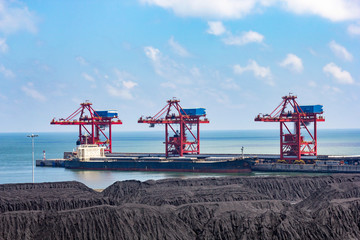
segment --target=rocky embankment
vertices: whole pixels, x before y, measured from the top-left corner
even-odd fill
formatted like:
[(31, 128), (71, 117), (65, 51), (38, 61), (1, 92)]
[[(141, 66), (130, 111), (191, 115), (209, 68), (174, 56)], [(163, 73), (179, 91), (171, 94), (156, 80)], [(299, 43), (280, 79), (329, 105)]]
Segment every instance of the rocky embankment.
[(318, 177), (247, 177), (183, 179), (171, 179), (145, 182), (131, 181), (116, 182), (100, 193), (93, 190), (78, 182), (66, 182), (31, 184), (12, 184), (0, 185), (0, 239), (358, 239), (360, 235), (360, 176), (352, 175), (335, 175)]

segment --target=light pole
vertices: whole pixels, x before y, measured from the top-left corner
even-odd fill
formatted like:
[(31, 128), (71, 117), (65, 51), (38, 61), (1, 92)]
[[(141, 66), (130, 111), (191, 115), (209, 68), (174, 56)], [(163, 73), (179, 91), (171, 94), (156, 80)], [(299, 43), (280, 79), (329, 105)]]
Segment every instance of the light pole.
[(32, 139), (32, 181), (34, 184), (34, 138), (37, 137), (38, 137), (38, 135), (33, 134), (26, 136), (29, 137)]

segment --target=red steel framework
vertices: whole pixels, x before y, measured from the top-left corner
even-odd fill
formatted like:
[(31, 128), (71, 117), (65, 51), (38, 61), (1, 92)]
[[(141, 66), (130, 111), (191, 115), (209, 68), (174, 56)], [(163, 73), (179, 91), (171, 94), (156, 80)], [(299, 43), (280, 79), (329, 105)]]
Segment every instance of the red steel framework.
[[(75, 125), (79, 126), (79, 137), (78, 142), (81, 144), (95, 144), (105, 147), (105, 152), (112, 153), (112, 125), (122, 124), (122, 121), (116, 116), (109, 117), (99, 116), (96, 111), (91, 107), (92, 103), (88, 102), (80, 103), (81, 106), (67, 118), (61, 118), (57, 120), (54, 118), (51, 122), (51, 124), (58, 125)], [(106, 128), (108, 129), (106, 132)]]
[[(179, 104), (180, 100), (175, 99), (168, 100), (166, 106), (162, 108), (159, 112), (152, 117), (146, 117), (145, 120), (142, 116), (138, 121), (138, 123), (147, 123), (151, 125), (149, 126), (154, 128), (155, 124), (165, 124), (165, 146), (166, 158), (170, 154), (182, 156), (185, 154), (200, 154), (200, 124), (205, 123), (209, 123), (209, 119), (205, 118), (206, 114), (200, 115), (187, 115), (186, 113)], [(170, 136), (169, 131), (174, 133), (174, 136)], [(191, 141), (186, 137), (190, 136)], [(195, 131), (191, 128), (196, 127)], [(176, 124), (178, 127), (176, 128)]]
[[(280, 159), (292, 163), (296, 160), (301, 160), (301, 156), (317, 156), (317, 122), (325, 122), (324, 116), (320, 115), (324, 112), (314, 113), (304, 112), (300, 107), (296, 101), (296, 96), (289, 95), (282, 97), (282, 101), (276, 109), (270, 114), (259, 114), (255, 119), (255, 121), (270, 122), (280, 122)], [(288, 124), (290, 123), (294, 123), (294, 130), (292, 131)], [(307, 127), (313, 122), (313, 131)], [(302, 134), (301, 134), (303, 131), (308, 140), (307, 142)]]

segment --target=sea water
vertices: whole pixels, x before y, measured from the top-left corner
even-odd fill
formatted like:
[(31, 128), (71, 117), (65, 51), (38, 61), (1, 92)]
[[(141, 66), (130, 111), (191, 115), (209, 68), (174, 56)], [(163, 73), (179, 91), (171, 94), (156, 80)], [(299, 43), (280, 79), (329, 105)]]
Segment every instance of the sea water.
[[(224, 174), (149, 172), (104, 171), (74, 170), (61, 168), (35, 167), (35, 182), (72, 181), (79, 181), (93, 188), (105, 188), (116, 181), (129, 180), (138, 180), (142, 181), (176, 177), (181, 178), (244, 175), (266, 175), (272, 173), (228, 174)], [(234, 131), (201, 131), (201, 153), (241, 153), (242, 146), (245, 154), (279, 154), (280, 150), (279, 143), (279, 131), (273, 130), (238, 130)], [(32, 146), (31, 139), (27, 137), (28, 133), (0, 133), (0, 184), (9, 183), (19, 183), (32, 182)], [(164, 144), (164, 132), (155, 130), (147, 132), (113, 132), (113, 152), (163, 153), (165, 149)], [(318, 133), (318, 154), (331, 155), (360, 155), (360, 129), (328, 130), (320, 129)], [(35, 139), (35, 159), (42, 159), (44, 150), (48, 159), (57, 158), (63, 158), (63, 151), (74, 151), (77, 133), (35, 133), (39, 135)]]

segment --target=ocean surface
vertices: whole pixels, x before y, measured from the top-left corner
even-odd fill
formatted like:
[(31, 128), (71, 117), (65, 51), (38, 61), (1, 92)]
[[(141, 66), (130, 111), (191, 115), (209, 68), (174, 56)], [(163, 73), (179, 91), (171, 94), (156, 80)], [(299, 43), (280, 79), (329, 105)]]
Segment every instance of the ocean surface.
[[(224, 174), (145, 172), (96, 171), (72, 170), (61, 168), (55, 168), (35, 167), (35, 182), (70, 181), (74, 180), (81, 182), (92, 188), (105, 188), (116, 181), (129, 180), (137, 180), (144, 181), (152, 179), (155, 180), (174, 177), (182, 178), (199, 177), (227, 176), (232, 175), (258, 175), (281, 174), (279, 173)], [(279, 130), (235, 130), (233, 131), (201, 131), (201, 153), (241, 153), (241, 148), (244, 147), (244, 154), (279, 154)], [(0, 133), (0, 184), (9, 183), (21, 183), (32, 182), (32, 148), (31, 139), (26, 136), (31, 133)], [(331, 155), (360, 155), (360, 129), (342, 129), (336, 130), (320, 129), (318, 132), (318, 154)], [(164, 153), (164, 132), (155, 130), (147, 132), (113, 132), (113, 152)], [(77, 132), (68, 133), (34, 133), (39, 135), (35, 140), (35, 159), (42, 159), (44, 149), (46, 153), (46, 158), (63, 158), (63, 151), (73, 151), (77, 137)]]

